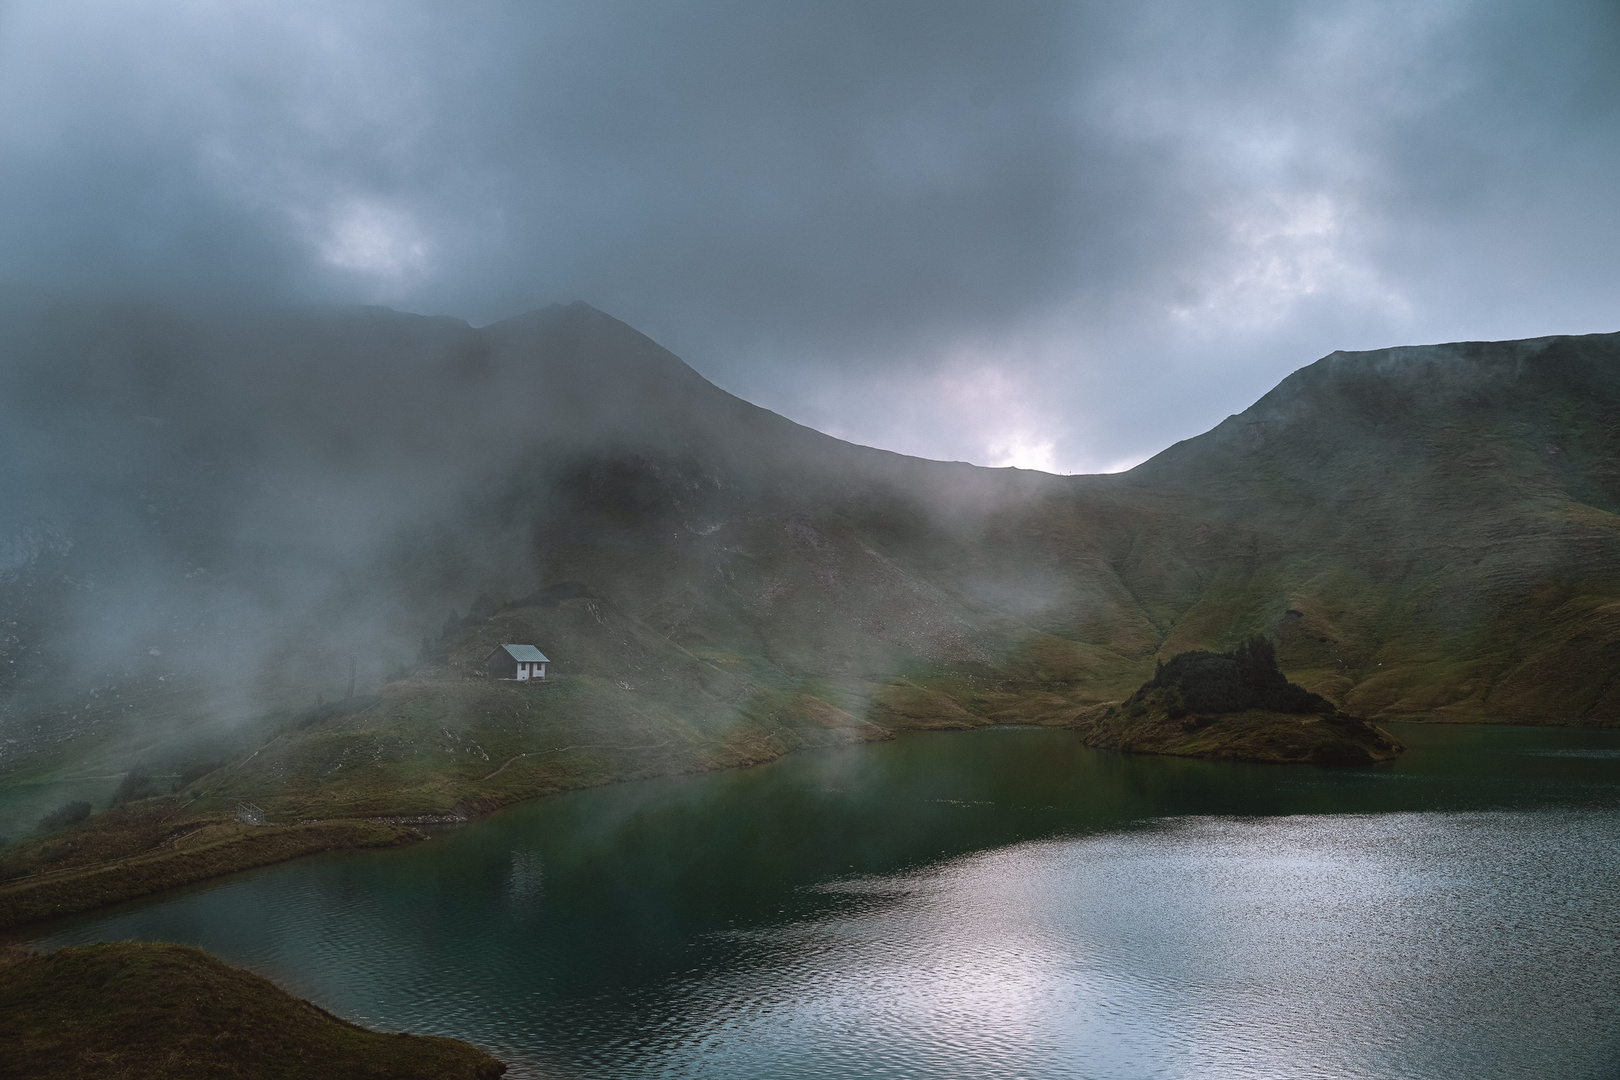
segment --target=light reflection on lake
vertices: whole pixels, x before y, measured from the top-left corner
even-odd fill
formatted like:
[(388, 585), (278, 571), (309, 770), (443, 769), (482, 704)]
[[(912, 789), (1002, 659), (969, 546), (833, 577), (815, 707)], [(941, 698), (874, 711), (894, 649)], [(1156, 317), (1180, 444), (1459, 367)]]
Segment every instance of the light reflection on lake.
[(1067, 731), (1001, 730), (906, 737), (889, 744), (798, 756), (761, 769), (622, 785), (521, 807), (410, 850), (307, 860), (47, 929), (50, 944), (128, 937), (190, 941), (267, 974), (337, 1013), (377, 1026), (456, 1035), (497, 1051), (520, 1077), (1457, 1077), (1620, 1077), (1620, 732), (1402, 727), (1412, 751), (1398, 766), (1349, 773), (1095, 754)]

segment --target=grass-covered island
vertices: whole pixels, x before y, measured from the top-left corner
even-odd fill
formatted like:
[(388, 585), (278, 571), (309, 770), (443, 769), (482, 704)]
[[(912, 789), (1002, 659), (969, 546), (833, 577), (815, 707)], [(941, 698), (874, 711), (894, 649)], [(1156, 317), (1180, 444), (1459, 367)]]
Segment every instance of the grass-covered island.
[(479, 1049), (453, 1039), (372, 1031), (339, 1019), (258, 976), (230, 966), (197, 949), (175, 944), (122, 942), (63, 949), (45, 954), (0, 946), (0, 1075), (18, 1078), (117, 1078), (121, 1080), (267, 1078), (293, 1080), (340, 1077), (350, 1080), (492, 1080), (505, 1072), (505, 1066)]
[(1155, 675), (1124, 702), (1095, 707), (1083, 714), (1080, 723), (1089, 746), (1119, 750), (1240, 761), (1355, 766), (1392, 760), (1405, 749), (1386, 732), (1370, 722), (1342, 713), (1328, 700), (1289, 682), (1279, 669), (1271, 641), (1257, 635), (1230, 652), (1187, 651), (1158, 666)]

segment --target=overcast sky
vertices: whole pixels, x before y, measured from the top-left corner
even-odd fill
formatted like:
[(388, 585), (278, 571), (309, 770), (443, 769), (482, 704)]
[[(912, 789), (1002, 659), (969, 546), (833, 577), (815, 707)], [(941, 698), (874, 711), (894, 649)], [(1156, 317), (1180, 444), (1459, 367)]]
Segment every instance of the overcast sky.
[(1620, 3), (1469, 2), (895, 3), (730, 3), (86, 2), (0, 2), (0, 280), (96, 290), (202, 293), (373, 303), (488, 322), (551, 302), (584, 299), (654, 336), (726, 389), (843, 438), (929, 456), (1078, 472), (1126, 467), (1246, 406), (1288, 372), (1336, 348), (1620, 329)]

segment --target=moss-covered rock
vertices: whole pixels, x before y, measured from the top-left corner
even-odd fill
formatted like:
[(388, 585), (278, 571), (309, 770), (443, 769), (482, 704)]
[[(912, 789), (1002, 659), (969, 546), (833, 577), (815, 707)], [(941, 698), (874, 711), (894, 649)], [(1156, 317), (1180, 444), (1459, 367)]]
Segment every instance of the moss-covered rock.
[(1077, 721), (1089, 745), (1107, 749), (1242, 761), (1354, 766), (1393, 760), (1404, 748), (1382, 728), (1339, 711), (1332, 703), (1289, 682), (1278, 668), (1271, 642), (1254, 636), (1229, 653), (1185, 652), (1158, 666), (1154, 677), (1123, 703), (1098, 706), (1083, 712)]

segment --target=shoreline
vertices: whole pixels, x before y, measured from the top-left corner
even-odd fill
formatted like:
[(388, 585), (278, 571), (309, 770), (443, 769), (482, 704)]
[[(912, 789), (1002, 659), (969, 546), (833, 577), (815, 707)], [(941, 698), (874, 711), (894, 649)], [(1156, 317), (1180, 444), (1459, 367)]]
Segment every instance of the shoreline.
[[(898, 732), (878, 727), (868, 738), (824, 744), (789, 747), (772, 755), (745, 754), (730, 760), (712, 757), (686, 761), (671, 768), (629, 767), (608, 775), (537, 784), (537, 790), (521, 793), (467, 793), (450, 813), (401, 812), (301, 819), (258, 826), (244, 825), (218, 817), (176, 818), (160, 845), (117, 858), (0, 879), (0, 940), (20, 939), (17, 931), (56, 919), (79, 915), (242, 872), (313, 855), (403, 846), (428, 840), (428, 831), (470, 824), (497, 811), (565, 793), (666, 776), (692, 775), (765, 765), (798, 751), (886, 741)], [(180, 802), (170, 795), (150, 800), (105, 811), (79, 826), (36, 840), (40, 844), (61, 840), (71, 846), (75, 837), (109, 827), (106, 815), (152, 809)], [(160, 849), (210, 831), (216, 834), (195, 847)], [(547, 748), (507, 760), (496, 774), (518, 759), (543, 756), (556, 752)], [(1000, 725), (963, 725), (958, 731)]]

